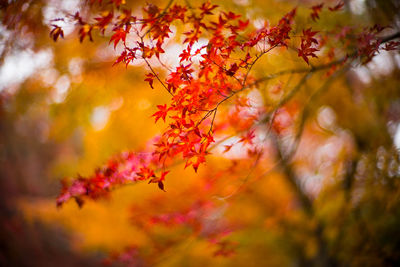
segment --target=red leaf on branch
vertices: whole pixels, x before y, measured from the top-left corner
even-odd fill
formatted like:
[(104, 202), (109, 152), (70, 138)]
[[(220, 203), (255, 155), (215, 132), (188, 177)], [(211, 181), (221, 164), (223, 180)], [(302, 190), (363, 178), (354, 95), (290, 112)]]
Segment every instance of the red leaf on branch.
[(247, 143), (251, 145), (252, 143), (253, 145), (253, 140), (255, 137), (255, 135), (254, 130), (252, 130), (248, 131), (244, 136), (243, 135), (239, 141), (240, 142), (244, 143), (242, 144), (247, 144)]
[(234, 12), (229, 11), (228, 13), (224, 12), (221, 13), (226, 17), (227, 20), (236, 20), (236, 19), (241, 17), (241, 15), (233, 13)]
[(80, 43), (81, 41), (82, 43), (86, 36), (88, 36), (90, 41), (93, 41), (92, 34), (93, 26), (88, 24), (84, 24), (80, 29), (78, 35), (79, 33), (80, 39)]
[(200, 6), (199, 10), (200, 9), (202, 12), (201, 14), (202, 16), (207, 15), (212, 15), (212, 10), (218, 7), (218, 5), (214, 5), (209, 1), (208, 1), (204, 3)]
[(180, 59), (180, 64), (182, 61), (189, 60), (190, 60), (191, 56), (190, 49), (189, 46), (187, 49), (182, 51), (182, 53), (178, 56), (182, 59)]
[(99, 17), (95, 18), (96, 22), (97, 20), (96, 26), (99, 27), (100, 30), (103, 35), (105, 31), (108, 26), (111, 22), (113, 18), (113, 12), (110, 12), (106, 11)]
[(239, 66), (235, 63), (233, 63), (227, 71), (227, 75), (229, 76), (233, 76), (239, 68)]
[[(127, 31), (126, 31), (121, 28), (116, 28), (118, 29), (114, 29), (114, 33), (115, 32), (111, 37), (109, 43), (114, 42), (114, 50), (121, 39), (124, 43), (125, 43)], [(129, 33), (129, 30), (128, 31)]]
[(398, 41), (391, 41), (387, 43), (386, 43), (383, 49), (387, 51), (395, 50), (400, 48), (400, 42)]
[(317, 21), (315, 20), (319, 19), (319, 14), (322, 10), (324, 4), (322, 3), (323, 4), (316, 5), (311, 7), (312, 11), (311, 15), (310, 15), (313, 21)]
[(158, 187), (163, 191), (165, 192), (164, 187), (164, 185), (162, 181), (159, 181), (158, 183)]
[(230, 151), (233, 146), (233, 144), (229, 145), (224, 145), (224, 148), (223, 153), (225, 153), (229, 151)]
[(166, 104), (162, 105), (157, 105), (157, 109), (158, 107), (159, 111), (155, 112), (152, 116), (156, 117), (155, 118), (155, 122), (157, 122), (161, 117), (165, 123), (165, 119), (169, 110), (170, 110), (170, 109), (166, 107), (168, 106)]
[(138, 175), (141, 179), (142, 180), (147, 180), (151, 178), (154, 178), (155, 177), (154, 170), (151, 169), (147, 167), (142, 167), (138, 173), (137, 171), (137, 177)]
[(64, 37), (64, 33), (61, 27), (60, 27), (56, 25), (51, 25), (54, 27), (51, 31), (50, 33), (50, 37), (52, 37), (54, 41), (58, 41), (57, 40), (60, 35), (63, 39)]
[(246, 29), (249, 24), (249, 20), (244, 21), (240, 20), (238, 22), (238, 30), (242, 30)]
[(143, 81), (147, 81), (152, 89), (154, 89), (153, 85), (153, 81), (155, 77), (156, 76), (152, 73), (149, 73), (145, 75), (146, 77), (147, 78)]
[(340, 2), (336, 5), (332, 7), (328, 7), (329, 10), (332, 11), (332, 12), (341, 10), (344, 5), (344, 2), (342, 1)]
[(312, 57), (317, 58), (317, 55), (314, 53), (320, 50), (312, 46), (315, 44), (316, 46), (318, 43), (317, 39), (314, 38), (314, 35), (319, 32), (315, 31), (311, 31), (311, 27), (310, 29), (303, 30), (303, 35), (301, 38), (301, 45), (299, 49), (298, 47), (298, 56), (303, 58), (306, 63), (309, 64), (309, 62), (308, 57)]

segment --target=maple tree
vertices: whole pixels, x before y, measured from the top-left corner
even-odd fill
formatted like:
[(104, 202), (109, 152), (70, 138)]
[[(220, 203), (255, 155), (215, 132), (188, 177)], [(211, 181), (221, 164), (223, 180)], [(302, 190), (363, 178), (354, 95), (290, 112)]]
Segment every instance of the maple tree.
[[(294, 215), (287, 215), (262, 202), (259, 206), (268, 206), (266, 213), (279, 214), (272, 227), (287, 223), (279, 228), (293, 237), (288, 250), (294, 249), (299, 265), (333, 266), (348, 261), (352, 251), (359, 255), (351, 264), (363, 264), (363, 253), (356, 250), (359, 243), (346, 242), (346, 231), (358, 232), (353, 228), (363, 227), (363, 220), (354, 219), (360, 211), (359, 203), (377, 197), (376, 203), (385, 203), (388, 199), (374, 195), (373, 174), (369, 174), (370, 168), (379, 173), (383, 193), (389, 183), (397, 193), (397, 179), (398, 153), (390, 136), (386, 133), (380, 134), (383, 122), (345, 121), (335, 128), (329, 120), (332, 110), (326, 107), (326, 103), (333, 103), (344, 94), (334, 96), (335, 86), (344, 87), (343, 77), (356, 66), (366, 66), (385, 50), (398, 55), (400, 34), (393, 25), (332, 25), (328, 27), (321, 20), (325, 19), (333, 21), (344, 12), (344, 2), (321, 3), (289, 9), (275, 20), (255, 23), (255, 19), (207, 1), (196, 5), (189, 2), (169, 1), (163, 5), (145, 4), (140, 13), (130, 7), (124, 1), (101, 1), (90, 0), (83, 3), (79, 10), (51, 20), (48, 33), (53, 41), (62, 42), (66, 36), (63, 27), (74, 26), (82, 47), (103, 37), (116, 54), (113, 64), (115, 69), (122, 64), (126, 69), (140, 61), (147, 72), (142, 79), (159, 94), (166, 94), (169, 102), (156, 104), (156, 110), (151, 116), (155, 123), (162, 124), (164, 128), (159, 135), (153, 136), (143, 150), (123, 152), (113, 157), (90, 175), (63, 180), (61, 192), (56, 201), (59, 208), (72, 199), (82, 208), (86, 202), (109, 197), (112, 191), (144, 181), (161, 189), (155, 197), (144, 204), (132, 206), (132, 214), (143, 214), (132, 219), (132, 224), (152, 239), (150, 252), (134, 244), (123, 251), (110, 255), (107, 263), (120, 262), (136, 266), (157, 264), (169, 246), (183, 243), (187, 235), (173, 235), (162, 242), (156, 239), (162, 226), (188, 229), (193, 239), (206, 239), (214, 248), (212, 256), (233, 257), (241, 245), (238, 241), (230, 240), (229, 236), (253, 223), (237, 215), (217, 216), (226, 212), (228, 204), (240, 210), (242, 195), (264, 201), (257, 184), (274, 185), (274, 181), (265, 181), (264, 177), (281, 177), (288, 188), (281, 200)], [(321, 152), (334, 167), (322, 172), (323, 176), (337, 178), (314, 192), (306, 187), (301, 172), (310, 173), (314, 166), (312, 155), (318, 141), (324, 141), (328, 133), (343, 141), (331, 141), (338, 147), (330, 157)], [(198, 181), (181, 192), (179, 197), (188, 201), (184, 203), (173, 202), (175, 195), (170, 193), (169, 179), (178, 173), (178, 168), (190, 168), (199, 173)], [(334, 199), (339, 202), (354, 202), (354, 209), (340, 203), (329, 218), (336, 222), (331, 224), (324, 217), (324, 205), (318, 202), (329, 203), (330, 191), (341, 195)], [(395, 245), (390, 243), (383, 258), (373, 258), (376, 264), (399, 261)], [(340, 104), (336, 104), (335, 112), (344, 116), (358, 111), (351, 108), (340, 111)], [(376, 108), (378, 112), (391, 113), (391, 105), (386, 102)], [(14, 18), (11, 12), (3, 19), (11, 29)], [(385, 162), (385, 167), (375, 166), (374, 156)], [(352, 193), (361, 187), (366, 193), (360, 197)], [(396, 214), (396, 200), (386, 208)], [(302, 244), (304, 238), (302, 232), (311, 239), (303, 249)], [(348, 254), (341, 254), (339, 247), (344, 244)], [(350, 129), (352, 136), (347, 135), (340, 129)], [(165, 61), (175, 56), (173, 65)], [(303, 229), (288, 230), (292, 225)], [(174, 45), (178, 48), (174, 51), (167, 49)], [(280, 64), (270, 63), (271, 57)], [(363, 96), (369, 92), (354, 92)], [(174, 203), (173, 212), (167, 207)], [(363, 126), (352, 127), (358, 123)]]

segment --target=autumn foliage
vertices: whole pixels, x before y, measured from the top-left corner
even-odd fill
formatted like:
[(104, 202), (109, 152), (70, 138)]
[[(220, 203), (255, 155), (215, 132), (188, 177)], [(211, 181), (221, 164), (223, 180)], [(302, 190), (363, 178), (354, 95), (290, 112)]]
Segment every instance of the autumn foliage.
[[(216, 120), (220, 105), (234, 97), (238, 99), (234, 106), (237, 113), (248, 107), (247, 100), (241, 93), (256, 87), (271, 77), (256, 77), (250, 72), (259, 59), (278, 49), (296, 49), (300, 58), (310, 65), (309, 58), (318, 58), (316, 53), (322, 50), (319, 57), (328, 57), (328, 61), (300, 70), (287, 70), (292, 73), (325, 71), (327, 77), (345, 66), (345, 63), (358, 59), (364, 63), (368, 62), (378, 53), (382, 40), (378, 35), (386, 28), (378, 25), (359, 31), (348, 28), (343, 36), (343, 29), (333, 29), (327, 32), (313, 31), (311, 27), (300, 30), (295, 23), (296, 8), (290, 11), (274, 24), (255, 29), (249, 26), (249, 20), (241, 19), (241, 15), (228, 11), (218, 10), (218, 5), (206, 2), (197, 7), (175, 4), (171, 1), (164, 9), (151, 3), (144, 7), (142, 19), (132, 15), (132, 10), (123, 9), (120, 1), (112, 1), (108, 4), (103, 4), (106, 9), (92, 23), (86, 22), (78, 12), (73, 15), (73, 19), (79, 26), (79, 39), (82, 43), (87, 38), (92, 41), (92, 31), (96, 30), (103, 35), (107, 27), (113, 27), (109, 42), (116, 48), (119, 43), (122, 47), (122, 51), (114, 64), (122, 63), (127, 66), (135, 60), (144, 60), (150, 72), (144, 78), (154, 90), (154, 79), (171, 95), (171, 101), (167, 104), (157, 106), (158, 111), (153, 114), (156, 123), (161, 118), (168, 126), (154, 143), (155, 149), (137, 153), (126, 153), (111, 160), (91, 177), (74, 180), (70, 186), (66, 182), (56, 204), (61, 205), (72, 197), (81, 206), (85, 197), (97, 198), (108, 193), (114, 187), (142, 180), (157, 184), (160, 189), (164, 190), (164, 181), (168, 171), (168, 166), (181, 157), (185, 164), (185, 168), (190, 166), (197, 172), (200, 165), (204, 163), (217, 134), (231, 128), (235, 130), (241, 138), (237, 143), (249, 144), (249, 154), (263, 154), (260, 144), (253, 144), (254, 130), (270, 111), (263, 107), (256, 110), (243, 127), (237, 127), (243, 119), (239, 114), (235, 123)], [(151, 60), (157, 60), (164, 66), (160, 60), (172, 32), (170, 28), (184, 24), (186, 28), (178, 40), (183, 45), (179, 55), (179, 65), (173, 69), (166, 67), (165, 78), (152, 67)], [(310, 18), (316, 23), (325, 4), (311, 6)], [(399, 43), (390, 39), (385, 41), (384, 50), (397, 50)], [(54, 40), (63, 35), (62, 29), (55, 25), (50, 34)], [(351, 35), (356, 43), (344, 43), (340, 48), (333, 45)], [(273, 116), (267, 123), (272, 124), (272, 130), (279, 134), (283, 129), (278, 129)], [(331, 12), (340, 11), (344, 4), (340, 1), (337, 5), (327, 8)], [(102, 4), (92, 0), (89, 5), (99, 4), (102, 8)], [(199, 42), (201, 38), (208, 40), (207, 44)], [(225, 147), (227, 151), (235, 144)], [(346, 56), (339, 58), (334, 53)], [(279, 111), (278, 106), (273, 113)], [(131, 40), (128, 44), (127, 35)]]
[[(162, 103), (151, 103), (154, 111), (145, 118), (162, 129), (158, 135), (145, 137), (149, 140), (137, 150), (120, 151), (87, 175), (63, 178), (60, 192), (56, 200), (56, 208), (63, 209), (73, 199), (84, 214), (86, 204), (112, 198), (113, 192), (143, 182), (159, 188), (152, 196), (130, 206), (130, 224), (146, 236), (146, 240), (109, 253), (103, 263), (133, 266), (153, 266), (163, 264), (172, 246), (178, 250), (196, 240), (207, 240), (213, 259), (232, 258), (249, 249), (256, 263), (268, 263), (260, 254), (267, 253), (273, 266), (299, 265), (304, 266), (363, 266), (370, 261), (373, 266), (384, 264), (395, 266), (400, 260), (398, 240), (388, 242), (391, 232), (398, 239), (399, 207), (399, 158), (394, 129), (400, 119), (398, 115), (398, 64), (384, 79), (380, 76), (371, 82), (354, 82), (357, 70), (365, 75), (365, 70), (376, 65), (381, 55), (389, 55), (394, 62), (399, 60), (400, 34), (394, 24), (351, 21), (347, 16), (348, 8), (346, 1), (330, 1), (286, 7), (277, 19), (257, 18), (246, 11), (213, 2), (171, 1), (160, 3), (149, 2), (139, 9), (122, 0), (86, 0), (77, 10), (49, 20), (47, 35), (59, 46), (68, 38), (65, 29), (71, 28), (79, 47), (106, 43), (98, 49), (113, 54), (112, 62), (106, 62), (117, 72), (126, 72), (138, 66), (146, 72), (139, 79), (167, 101)], [(196, 178), (186, 186), (178, 187), (176, 181), (194, 173)], [(2, 21), (13, 29), (12, 3)], [(240, 267), (249, 260), (244, 256), (237, 262), (220, 262)], [(281, 244), (284, 249), (269, 249), (270, 243)], [(369, 220), (377, 216), (381, 218), (369, 229)], [(376, 90), (381, 80), (386, 84), (381, 93)], [(388, 217), (379, 216), (382, 207), (388, 211)], [(275, 256), (280, 253), (291, 256)]]

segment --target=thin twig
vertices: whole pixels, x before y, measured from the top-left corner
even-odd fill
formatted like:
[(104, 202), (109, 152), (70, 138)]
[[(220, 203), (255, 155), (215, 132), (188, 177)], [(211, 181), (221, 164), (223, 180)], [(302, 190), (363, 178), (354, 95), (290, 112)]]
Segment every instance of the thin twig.
[(143, 59), (147, 65), (150, 69), (153, 74), (161, 84), (171, 96), (174, 96), (170, 91), (168, 88), (162, 81), (159, 77), (159, 76), (154, 70), (149, 63), (146, 58), (143, 58)]

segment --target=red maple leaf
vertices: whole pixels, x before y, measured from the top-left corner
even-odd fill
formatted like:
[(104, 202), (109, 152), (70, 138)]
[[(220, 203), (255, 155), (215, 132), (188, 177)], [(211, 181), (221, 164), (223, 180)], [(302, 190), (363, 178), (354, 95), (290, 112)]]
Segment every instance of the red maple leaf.
[(303, 30), (303, 35), (301, 38), (301, 45), (299, 49), (298, 47), (298, 56), (303, 58), (306, 62), (308, 65), (309, 63), (308, 57), (313, 57), (317, 58), (317, 55), (314, 53), (320, 50), (311, 46), (313, 46), (313, 44), (318, 44), (318, 41), (314, 37), (315, 34), (319, 32), (315, 31), (311, 31), (311, 27), (310, 29)]
[(223, 153), (225, 153), (229, 151), (230, 151), (233, 146), (233, 144), (229, 145), (224, 145), (225, 148), (224, 149)]
[(238, 22), (238, 30), (244, 30), (249, 24), (249, 20), (244, 21), (240, 20)]
[(208, 2), (203, 3), (199, 9), (203, 12), (201, 14), (202, 16), (207, 15), (211, 15), (212, 13), (211, 11), (217, 7), (219, 6), (217, 5), (212, 5), (210, 1), (206, 1)]
[(247, 143), (251, 145), (252, 143), (253, 145), (253, 140), (255, 136), (254, 130), (252, 130), (248, 131), (244, 136), (243, 135), (239, 141), (240, 142), (244, 143), (242, 144), (247, 144)]
[(336, 5), (332, 7), (328, 7), (329, 10), (333, 12), (336, 11), (341, 10), (344, 5), (344, 2), (342, 1), (340, 2)]
[(398, 41), (391, 41), (387, 43), (386, 43), (383, 49), (387, 51), (399, 49), (397, 48), (400, 48), (400, 42)]
[(60, 35), (63, 39), (64, 38), (64, 34), (62, 28), (56, 25), (51, 25), (54, 27), (50, 33), (50, 36), (54, 39), (52, 40), (57, 41), (57, 40)]
[(182, 61), (189, 60), (191, 56), (190, 50), (189, 46), (187, 49), (182, 51), (182, 53), (178, 56), (182, 59), (180, 59), (180, 64)]
[(156, 117), (155, 118), (155, 122), (157, 122), (161, 117), (165, 123), (165, 119), (169, 110), (170, 110), (170, 109), (166, 107), (168, 106), (166, 104), (162, 105), (157, 105), (157, 109), (158, 107), (159, 111), (155, 112), (152, 116)]
[(313, 21), (317, 21), (315, 20), (319, 19), (319, 14), (322, 10), (324, 4), (322, 3), (323, 4), (316, 5), (311, 7), (312, 11), (311, 15), (310, 15)]
[(143, 180), (146, 180), (150, 178), (154, 178), (155, 176), (154, 171), (151, 169), (147, 167), (143, 167), (139, 169), (141, 170), (135, 174)]
[(100, 17), (95, 18), (96, 22), (97, 20), (96, 27), (97, 25), (100, 29), (101, 33), (105, 34), (104, 33), (104, 32), (107, 27), (111, 22), (113, 18), (113, 12), (106, 12)]
[(93, 26), (89, 24), (84, 24), (80, 29), (78, 33), (80, 37), (80, 42), (84, 42), (83, 41), (87, 35), (88, 36), (90, 41), (93, 41), (92, 35), (91, 35), (93, 28)]
[(154, 89), (153, 85), (153, 81), (155, 77), (156, 76), (152, 73), (149, 73), (145, 75), (146, 77), (147, 78), (143, 81), (147, 81), (152, 89)]
[[(114, 40), (114, 50), (121, 39), (124, 43), (125, 43), (127, 31), (121, 28), (114, 29), (115, 33), (111, 36), (109, 43), (113, 42)], [(129, 30), (128, 31), (129, 33)]]

